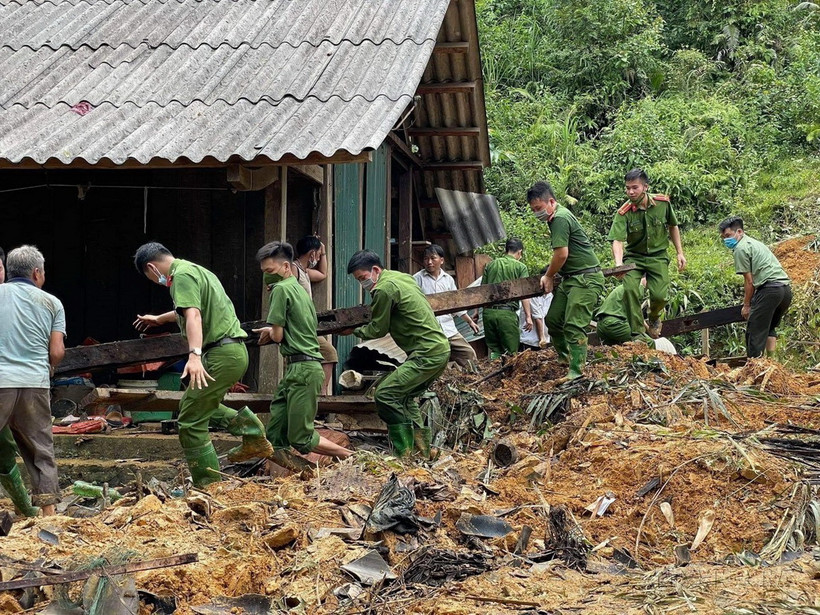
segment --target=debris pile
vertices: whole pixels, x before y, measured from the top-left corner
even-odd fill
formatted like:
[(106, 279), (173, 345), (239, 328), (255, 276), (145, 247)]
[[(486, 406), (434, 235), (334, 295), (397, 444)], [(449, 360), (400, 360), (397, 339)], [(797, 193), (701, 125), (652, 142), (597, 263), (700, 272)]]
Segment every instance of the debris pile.
[[(438, 430), (453, 449), (442, 449), (436, 461), (399, 460), (367, 451), (318, 471), (308, 480), (298, 476), (235, 478), (210, 486), (207, 491), (121, 488), (122, 498), (87, 518), (61, 516), (14, 522), (9, 537), (1, 539), (0, 574), (4, 582), (49, 570), (63, 572), (110, 551), (112, 546), (135, 562), (196, 552), (198, 562), (132, 574), (144, 613), (243, 613), (264, 612), (355, 613), (539, 613), (561, 608), (604, 614), (680, 608), (705, 612), (772, 612), (816, 604), (820, 589), (815, 547), (820, 527), (820, 508), (815, 485), (820, 467), (820, 390), (815, 375), (792, 373), (770, 360), (755, 360), (738, 369), (655, 352), (642, 345), (596, 349), (585, 380), (557, 385), (565, 369), (556, 365), (552, 352), (525, 353), (486, 365), (480, 374), (447, 373), (437, 385)], [(0, 592), (0, 613), (13, 613), (58, 601), (60, 594), (46, 581), (35, 591)], [(84, 584), (74, 583), (66, 595), (76, 604), (82, 601)]]

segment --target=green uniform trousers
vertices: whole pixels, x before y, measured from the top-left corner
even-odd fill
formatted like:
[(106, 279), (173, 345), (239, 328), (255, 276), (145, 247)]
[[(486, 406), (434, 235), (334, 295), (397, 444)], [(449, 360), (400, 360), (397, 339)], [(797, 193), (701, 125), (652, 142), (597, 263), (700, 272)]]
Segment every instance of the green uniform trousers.
[(314, 422), (317, 411), (319, 394), (324, 381), (324, 372), (320, 362), (305, 361), (288, 365), (276, 390), (270, 406), (270, 417), (266, 432), (267, 438), (275, 449), (287, 449), (291, 446), (301, 453), (308, 454), (319, 444), (319, 434), (315, 431)]
[(10, 427), (6, 426), (0, 432), (0, 474), (9, 474), (16, 465), (17, 446), (12, 433)]
[(376, 387), (374, 399), (379, 417), (389, 425), (411, 425), (415, 428), (425, 427), (417, 399), (445, 370), (449, 357), (449, 351), (442, 354), (430, 356), (420, 356), (415, 353), (411, 354), (406, 361), (394, 371), (389, 373)]
[(553, 298), (546, 317), (546, 324), (550, 335), (569, 344), (586, 344), (587, 338), (587, 330), (599, 299), (604, 289), (604, 277), (602, 273), (598, 272), (572, 276), (564, 278), (554, 291)]
[(616, 345), (628, 342), (632, 339), (632, 334), (630, 325), (626, 317), (621, 317), (608, 315), (603, 317), (597, 321), (597, 331), (600, 342), (605, 345)]
[(623, 281), (625, 290), (624, 300), (633, 337), (641, 336), (645, 331), (644, 322), (641, 309), (644, 294), (640, 281), (645, 274), (648, 281), (646, 285), (650, 301), (648, 317), (650, 321), (659, 319), (663, 312), (666, 304), (669, 285), (669, 259), (666, 252), (657, 256), (627, 255), (624, 259), (624, 264), (636, 264), (636, 269), (627, 273)]
[(490, 352), (490, 358), (497, 358), (504, 354), (513, 354), (517, 352), (520, 344), (520, 333), (519, 318), (515, 310), (495, 309), (488, 307), (483, 310), (483, 317), (485, 341)]
[(208, 381), (208, 387), (201, 389), (195, 389), (189, 386), (180, 400), (178, 421), (179, 439), (183, 450), (205, 445), (210, 442), (209, 425), (225, 428), (238, 412), (225, 406), (221, 402), (228, 390), (243, 377), (248, 365), (248, 353), (244, 343), (233, 343), (209, 349), (202, 357), (203, 365), (214, 381)]

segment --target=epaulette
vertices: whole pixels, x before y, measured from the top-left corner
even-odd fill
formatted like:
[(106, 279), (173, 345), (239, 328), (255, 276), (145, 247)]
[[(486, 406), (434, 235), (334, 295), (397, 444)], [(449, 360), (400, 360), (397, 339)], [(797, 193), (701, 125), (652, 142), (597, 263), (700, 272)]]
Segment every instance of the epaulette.
[(670, 198), (668, 195), (662, 194), (653, 194), (655, 195), (651, 195), (651, 199), (659, 201), (670, 202)]
[(620, 215), (624, 215), (634, 209), (634, 206), (631, 201), (627, 201), (618, 209), (617, 213)]

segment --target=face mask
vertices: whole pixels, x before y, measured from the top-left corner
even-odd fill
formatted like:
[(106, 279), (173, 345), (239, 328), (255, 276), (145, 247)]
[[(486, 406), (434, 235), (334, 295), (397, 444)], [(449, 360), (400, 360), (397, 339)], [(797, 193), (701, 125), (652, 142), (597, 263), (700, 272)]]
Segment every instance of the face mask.
[(159, 270), (153, 267), (153, 271), (157, 277), (158, 284), (167, 287), (171, 286), (169, 280), (167, 276), (159, 272)]
[(724, 238), (723, 241), (725, 246), (731, 250), (734, 250), (739, 241), (738, 239), (734, 237), (729, 237), (731, 238)]
[(365, 291), (370, 292), (375, 285), (375, 281), (371, 278), (367, 278), (365, 279), (359, 280), (360, 285)]
[(278, 273), (264, 273), (264, 281), (266, 285), (276, 284), (284, 279), (282, 275)]
[(308, 264), (308, 268), (315, 268), (318, 263), (318, 259), (314, 257), (313, 259), (309, 259)]
[(547, 221), (549, 217), (549, 214), (546, 209), (539, 210), (541, 211), (534, 212), (535, 217), (540, 221), (543, 222)]

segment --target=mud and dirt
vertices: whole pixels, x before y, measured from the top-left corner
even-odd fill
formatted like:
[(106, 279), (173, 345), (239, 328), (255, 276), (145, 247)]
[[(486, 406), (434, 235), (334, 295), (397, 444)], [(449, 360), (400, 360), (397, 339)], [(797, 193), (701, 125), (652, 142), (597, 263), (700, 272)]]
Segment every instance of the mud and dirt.
[[(320, 470), (314, 478), (264, 476), (248, 481), (227, 480), (181, 498), (129, 497), (89, 518), (56, 517), (17, 521), (8, 537), (0, 538), (3, 581), (20, 574), (8, 561), (56, 563), (67, 567), (114, 550), (138, 560), (195, 552), (199, 563), (136, 574), (137, 586), (158, 595), (175, 595), (182, 614), (217, 597), (257, 593), (272, 596), (283, 612), (324, 613), (475, 613), (568, 612), (603, 613), (662, 612), (778, 612), (819, 605), (820, 585), (807, 502), (816, 496), (806, 467), (763, 446), (779, 424), (820, 430), (820, 393), (813, 374), (792, 373), (776, 363), (760, 358), (738, 369), (658, 353), (638, 344), (596, 350), (583, 385), (571, 390), (555, 381), (564, 373), (551, 351), (515, 355), (505, 373), (471, 385), (502, 367), (498, 361), (484, 365), (479, 375), (448, 372), (437, 386), (444, 406), (465, 397), (484, 401), (467, 411), (489, 416), (490, 439), (464, 450), (442, 450), (437, 461), (399, 460), (369, 452)], [(427, 520), (416, 535), (368, 534), (361, 529), (381, 487), (393, 472), (418, 495), (414, 512)], [(425, 547), (481, 555), (490, 565), (486, 572), (437, 586), (403, 584), (401, 574)], [(593, 550), (584, 573), (544, 557), (550, 508), (565, 506)], [(355, 581), (339, 567), (376, 548), (399, 579), (364, 588), (358, 597), (346, 600), (344, 586)], [(498, 516), (513, 528), (506, 537), (486, 539), (464, 536), (456, 526), (463, 513)], [(564, 403), (553, 418), (532, 426), (531, 403), (563, 394)], [(490, 462), (493, 443), (502, 437), (518, 449), (518, 461), (505, 469)], [(0, 593), (0, 613), (13, 613), (20, 592)], [(588, 508), (605, 494), (615, 499), (602, 515), (593, 515)], [(37, 537), (42, 528), (58, 534), (59, 545), (47, 544)], [(533, 530), (527, 547), (514, 551), (525, 526)], [(691, 548), (700, 527), (714, 519), (700, 546)], [(676, 566), (676, 550), (687, 550), (691, 564)], [(771, 548), (785, 530), (792, 542)], [(775, 552), (773, 561), (760, 561), (758, 555)]]

